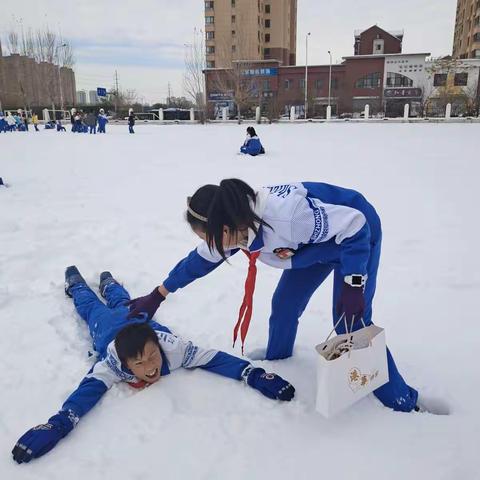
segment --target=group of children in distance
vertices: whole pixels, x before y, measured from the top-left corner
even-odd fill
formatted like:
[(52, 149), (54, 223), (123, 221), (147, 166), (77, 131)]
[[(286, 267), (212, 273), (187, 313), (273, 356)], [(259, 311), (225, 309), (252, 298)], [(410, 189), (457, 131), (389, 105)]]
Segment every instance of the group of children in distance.
[[(0, 111), (0, 133), (4, 132), (23, 131), (28, 131), (29, 120), (27, 114), (20, 109), (16, 113), (12, 114), (10, 111), (4, 112)], [(35, 130), (38, 131), (38, 116), (34, 113), (31, 118), (31, 121), (34, 126)]]
[[(106, 124), (108, 123), (108, 119), (103, 108), (100, 108), (98, 115), (94, 112), (85, 113), (81, 111), (77, 111), (76, 109), (72, 109), (71, 116), (71, 131), (75, 133), (84, 133), (97, 134), (97, 124), (98, 126), (98, 133), (106, 133)], [(62, 126), (60, 120), (57, 123), (57, 131), (60, 131)]]

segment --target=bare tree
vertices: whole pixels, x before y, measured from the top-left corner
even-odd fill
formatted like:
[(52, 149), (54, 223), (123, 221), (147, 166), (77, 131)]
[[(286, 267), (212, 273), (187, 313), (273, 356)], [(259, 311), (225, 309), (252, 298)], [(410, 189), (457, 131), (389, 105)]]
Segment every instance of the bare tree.
[(8, 50), (10, 54), (18, 54), (20, 50), (19, 49), (19, 38), (17, 32), (13, 30), (12, 30), (7, 33), (7, 42)]
[(197, 31), (195, 28), (194, 33), (193, 43), (187, 45), (187, 49), (185, 55), (185, 70), (183, 80), (183, 86), (186, 93), (193, 101), (197, 108), (201, 112), (201, 118), (202, 124), (206, 116), (206, 107), (204, 70), (206, 66), (206, 62), (204, 34), (202, 30)]
[[(442, 57), (434, 60), (426, 70), (428, 76), (429, 82), (425, 89), (424, 96), (425, 110), (437, 114), (444, 114), (447, 104), (451, 104), (455, 113), (465, 113), (472, 108), (472, 95), (475, 99), (475, 94), (468, 91), (468, 86), (455, 85), (455, 73), (466, 73), (461, 71), (462, 65), (461, 60), (456, 59), (449, 57)], [(434, 84), (436, 74), (445, 75), (443, 84), (435, 86)]]

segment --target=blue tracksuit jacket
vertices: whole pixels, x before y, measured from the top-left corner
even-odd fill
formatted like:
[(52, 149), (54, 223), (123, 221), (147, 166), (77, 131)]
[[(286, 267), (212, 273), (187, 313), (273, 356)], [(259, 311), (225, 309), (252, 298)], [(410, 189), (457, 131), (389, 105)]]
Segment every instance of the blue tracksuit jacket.
[[(94, 292), (85, 284), (78, 284), (70, 289), (78, 313), (88, 324), (94, 347), (98, 355), (98, 360), (81, 382), (77, 389), (71, 394), (62, 406), (62, 410), (70, 410), (77, 421), (90, 410), (115, 383), (123, 381), (137, 388), (145, 386), (129, 369), (122, 365), (115, 348), (114, 339), (120, 329), (133, 322), (145, 322), (143, 318), (127, 320), (129, 310), (124, 303), (130, 299), (129, 293), (120, 285), (115, 283), (108, 286), (106, 290), (107, 305), (100, 301)], [(163, 361), (161, 375), (164, 376), (179, 368), (200, 368), (241, 381), (243, 372), (251, 363), (217, 350), (202, 348), (174, 334), (166, 327), (150, 319), (149, 324), (156, 332), (159, 342)]]
[(244, 143), (241, 147), (240, 149), (241, 153), (249, 154), (253, 156), (255, 156), (261, 153), (265, 153), (262, 145), (258, 136), (253, 136), (255, 137), (247, 137), (247, 138)]
[[(258, 260), (273, 267), (283, 269), (283, 273), (272, 299), (272, 311), (269, 322), (269, 338), (265, 357), (270, 360), (288, 357), (292, 355), (299, 319), (316, 289), (334, 271), (334, 281), (332, 315), (334, 326), (338, 319), (335, 307), (343, 289), (344, 276), (354, 274), (368, 275), (364, 293), (366, 306), (364, 314), (365, 325), (372, 323), (372, 306), (380, 257), (382, 232), (380, 220), (374, 208), (359, 192), (324, 183), (304, 182), (263, 187), (258, 191), (255, 204), (251, 206), (257, 215), (272, 227), (260, 226), (257, 234), (250, 230), (247, 244), (226, 252), (227, 256), (235, 254), (241, 248), (260, 253)], [(216, 250), (211, 251), (204, 242), (175, 266), (163, 283), (168, 292), (174, 292), (217, 268), (223, 261)], [(387, 351), (390, 381), (374, 393), (386, 405), (396, 410), (409, 411), (416, 407), (417, 392), (406, 384), (397, 370), (391, 354)], [(278, 252), (288, 248), (294, 255), (289, 258), (281, 258)], [(343, 321), (337, 328), (337, 333), (344, 333)]]

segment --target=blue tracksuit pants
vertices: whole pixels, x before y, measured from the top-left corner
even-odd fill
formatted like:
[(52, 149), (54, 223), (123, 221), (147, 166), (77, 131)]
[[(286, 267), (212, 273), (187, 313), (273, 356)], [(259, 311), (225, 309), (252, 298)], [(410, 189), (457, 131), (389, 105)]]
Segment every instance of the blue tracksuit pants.
[[(339, 317), (336, 312), (336, 305), (341, 293), (344, 281), (338, 264), (330, 263), (315, 263), (305, 268), (299, 268), (284, 271), (272, 298), (272, 311), (269, 322), (269, 337), (266, 358), (271, 360), (289, 357), (292, 355), (299, 319), (316, 289), (322, 284), (332, 271), (334, 272), (333, 305), (332, 314), (334, 326), (337, 322)], [(390, 351), (387, 348), (387, 355), (389, 375), (389, 382), (374, 392), (378, 399), (386, 406), (398, 411), (409, 412), (415, 408), (418, 396), (418, 392), (407, 385), (398, 371)], [(367, 326), (372, 324), (372, 301), (375, 293), (377, 272), (379, 264), (381, 245), (381, 233), (372, 244), (370, 257), (368, 265), (368, 278), (365, 288), (365, 305), (364, 321)], [(345, 323), (341, 321), (336, 330), (338, 334), (345, 333)], [(362, 327), (361, 322), (355, 322), (353, 331)], [(313, 255), (316, 247), (312, 246), (311, 251)]]
[(113, 340), (120, 329), (124, 327), (127, 323), (141, 322), (145, 322), (145, 318), (141, 317), (130, 320), (126, 320), (130, 309), (124, 304), (130, 300), (130, 295), (123, 286), (115, 283), (108, 286), (105, 293), (107, 302), (106, 306), (90, 288), (87, 284), (82, 283), (73, 286), (70, 290), (76, 309), (79, 314), (86, 322), (93, 341), (94, 349), (102, 356), (105, 354), (108, 344)]

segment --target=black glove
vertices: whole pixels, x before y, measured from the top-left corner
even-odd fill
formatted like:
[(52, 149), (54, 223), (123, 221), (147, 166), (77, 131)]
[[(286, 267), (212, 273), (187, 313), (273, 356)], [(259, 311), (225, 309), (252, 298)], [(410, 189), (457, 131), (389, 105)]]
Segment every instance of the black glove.
[(365, 307), (364, 292), (362, 287), (355, 287), (348, 284), (344, 283), (339, 301), (337, 302), (336, 311), (339, 316), (345, 313), (346, 320), (349, 329), (354, 316), (356, 321), (363, 318)]
[(272, 399), (276, 399), (284, 401), (290, 401), (294, 396), (295, 388), (281, 377), (273, 373), (266, 373), (264, 369), (260, 368), (253, 368), (247, 372), (246, 381), (249, 386), (260, 391), (265, 396)]
[(156, 287), (150, 294), (130, 300), (127, 304), (130, 308), (130, 312), (127, 318), (131, 319), (132, 318), (138, 316), (142, 313), (146, 313), (148, 315), (148, 319), (151, 319), (156, 312), (160, 305), (166, 298), (158, 291), (158, 287)]

